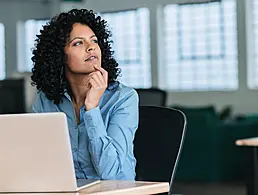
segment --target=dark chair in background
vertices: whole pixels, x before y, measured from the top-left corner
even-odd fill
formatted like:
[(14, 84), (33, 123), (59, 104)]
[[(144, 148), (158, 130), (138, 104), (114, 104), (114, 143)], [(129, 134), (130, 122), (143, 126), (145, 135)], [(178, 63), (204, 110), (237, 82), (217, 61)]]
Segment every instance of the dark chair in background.
[(170, 190), (169, 194), (173, 193), (172, 192), (172, 186), (175, 175), (178, 162), (183, 143), (186, 123), (186, 119), (184, 114), (180, 111), (170, 108), (165, 107), (147, 106), (139, 106), (139, 127), (136, 133), (134, 143), (134, 153), (137, 161), (136, 170), (136, 180), (141, 181), (163, 181), (170, 182)]
[(26, 112), (25, 103), (25, 94), (24, 83), (24, 79), (3, 79), (5, 80), (0, 80), (0, 114), (9, 114), (24, 113)]
[(146, 88), (148, 89), (141, 88), (137, 88), (134, 90), (136, 90), (139, 96), (139, 105), (148, 105), (161, 106), (165, 106), (166, 104), (167, 96), (167, 92), (163, 90), (156, 88)]

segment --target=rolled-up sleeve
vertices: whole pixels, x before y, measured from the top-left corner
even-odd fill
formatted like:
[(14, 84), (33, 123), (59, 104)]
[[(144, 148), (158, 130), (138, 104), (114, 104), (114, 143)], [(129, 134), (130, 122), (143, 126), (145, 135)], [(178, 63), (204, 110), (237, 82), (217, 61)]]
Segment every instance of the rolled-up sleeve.
[(135, 90), (133, 90), (122, 98), (117, 103), (114, 108), (112, 112), (107, 126), (105, 126), (101, 113), (100, 108), (98, 107), (85, 112), (84, 117), (87, 134), (89, 138), (89, 144), (88, 148), (91, 155), (92, 162), (97, 172), (101, 179), (114, 179), (120, 172), (123, 168), (126, 157), (129, 153), (133, 154), (133, 141), (136, 129), (138, 128), (138, 95)]

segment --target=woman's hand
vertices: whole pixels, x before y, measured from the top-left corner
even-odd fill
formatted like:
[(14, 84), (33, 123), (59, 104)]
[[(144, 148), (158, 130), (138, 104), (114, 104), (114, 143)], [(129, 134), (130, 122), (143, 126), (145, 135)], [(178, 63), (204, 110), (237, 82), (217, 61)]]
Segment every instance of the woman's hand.
[(108, 85), (108, 75), (107, 71), (100, 67), (95, 66), (96, 71), (93, 72), (88, 75), (86, 83), (89, 87), (89, 89), (86, 93), (85, 103), (86, 109), (87, 110), (89, 110), (98, 106), (99, 102), (99, 101)]

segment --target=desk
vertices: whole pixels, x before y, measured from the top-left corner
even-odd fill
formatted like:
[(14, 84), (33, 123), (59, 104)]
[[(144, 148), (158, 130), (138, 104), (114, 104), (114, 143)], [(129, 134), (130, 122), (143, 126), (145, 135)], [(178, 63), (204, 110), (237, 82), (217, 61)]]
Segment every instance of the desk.
[(250, 195), (258, 195), (258, 149), (257, 151), (258, 143), (258, 137), (253, 137), (255, 138), (248, 138), (244, 139), (236, 140), (236, 145), (241, 146), (248, 146), (253, 148), (252, 161), (252, 168), (250, 174), (251, 177), (249, 179), (251, 180), (247, 182), (247, 194)]
[(92, 194), (105, 195), (137, 195), (154, 194), (168, 192), (169, 190), (169, 183), (167, 182), (143, 182), (135, 181), (137, 182), (131, 181), (101, 181), (100, 184), (97, 184), (90, 187), (81, 191), (80, 190), (80, 195), (89, 194), (94, 195)]
[(169, 190), (169, 183), (167, 182), (150, 182), (130, 181), (126, 181), (120, 180), (122, 181), (108, 180), (104, 180), (99, 183), (82, 190), (76, 193), (23, 193), (17, 193), (13, 194), (9, 193), (5, 193), (4, 195), (145, 195), (162, 193), (170, 191)]

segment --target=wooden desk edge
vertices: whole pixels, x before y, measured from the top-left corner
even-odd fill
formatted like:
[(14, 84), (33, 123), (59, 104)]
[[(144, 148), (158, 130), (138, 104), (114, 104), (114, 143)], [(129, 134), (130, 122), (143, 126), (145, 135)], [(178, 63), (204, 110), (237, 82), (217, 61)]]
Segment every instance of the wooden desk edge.
[[(98, 192), (87, 193), (84, 195), (88, 194), (89, 195), (114, 195), (118, 194), (129, 195), (133, 195), (131, 194), (137, 195), (150, 194), (165, 193), (169, 191), (169, 183), (167, 182), (140, 182), (143, 183), (150, 184), (152, 185), (143, 186), (139, 186), (130, 188), (122, 189), (110, 190), (112, 191)], [(83, 192), (79, 194), (85, 194)]]

